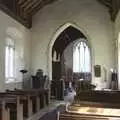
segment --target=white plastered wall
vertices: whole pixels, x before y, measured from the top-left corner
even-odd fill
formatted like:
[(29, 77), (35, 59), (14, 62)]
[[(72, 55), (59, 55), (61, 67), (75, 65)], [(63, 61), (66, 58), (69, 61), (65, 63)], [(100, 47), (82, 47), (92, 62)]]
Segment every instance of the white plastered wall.
[[(1, 91), (8, 88), (13, 88), (17, 87), (17, 88), (21, 87), (21, 84), (15, 83), (5, 85), (5, 77), (4, 73), (5, 69), (5, 52), (4, 47), (5, 45), (6, 31), (9, 27), (16, 28), (23, 35), (22, 40), (24, 44), (24, 54), (25, 68), (29, 70), (30, 68), (30, 61), (32, 57), (32, 73), (35, 73), (38, 68), (39, 68), (43, 69), (45, 74), (49, 75), (50, 79), (51, 79), (52, 68), (51, 65), (51, 56), (52, 46), (54, 43), (59, 34), (66, 28), (71, 25), (84, 33), (90, 42), (92, 47), (92, 59), (93, 65), (98, 64), (105, 67), (108, 72), (110, 68), (116, 67), (115, 66), (115, 54), (114, 47), (115, 45), (113, 35), (114, 33), (113, 24), (110, 20), (110, 18), (107, 9), (100, 4), (95, 0), (58, 0), (58, 1), (51, 4), (47, 6), (36, 14), (33, 19), (33, 25), (32, 32), (21, 25), (10, 17), (6, 15), (2, 12), (0, 12), (0, 28), (1, 26), (0, 33), (0, 91)], [(32, 49), (31, 46), (31, 33), (32, 35)], [(93, 76), (93, 81), (97, 81), (96, 80)], [(116, 27), (117, 25), (120, 22), (116, 22)], [(118, 26), (115, 30), (118, 31)], [(32, 55), (31, 57), (31, 53), (32, 51)]]
[[(55, 40), (60, 33), (64, 30), (67, 25), (69, 26), (69, 23), (73, 25), (78, 26), (76, 27), (82, 31), (89, 39), (87, 39), (91, 42), (92, 48), (92, 54), (94, 59), (92, 61), (94, 66), (95, 65), (97, 64), (103, 66), (107, 69), (107, 80), (109, 79), (108, 76), (110, 68), (116, 67), (115, 66), (115, 58), (113, 36), (114, 33), (113, 28), (113, 23), (111, 22), (108, 10), (95, 0), (60, 0), (52, 4), (47, 6), (36, 14), (33, 19), (32, 38), (32, 72), (35, 73), (38, 68), (44, 69), (44, 73), (49, 75), (49, 76), (51, 80), (51, 74), (52, 70), (51, 65), (51, 48), (54, 43)], [(93, 77), (93, 81), (98, 81), (98, 80)]]
[(8, 89), (21, 88), (21, 82), (5, 84), (5, 42), (7, 35), (11, 34), (10, 35), (10, 36), (16, 39), (17, 37), (20, 38), (17, 42), (16, 41), (17, 46), (22, 46), (23, 52), (24, 56), (23, 54), (23, 61), (26, 69), (30, 72), (30, 55), (31, 51), (30, 53), (31, 41), (31, 34), (30, 30), (26, 29), (24, 26), (17, 22), (7, 15), (5, 14), (1, 11), (0, 12), (0, 91), (5, 91), (3, 90)]
[(116, 53), (116, 63), (118, 64), (116, 64), (118, 71), (118, 85), (120, 90), (120, 10), (119, 12), (116, 19), (115, 24), (115, 35), (114, 40), (115, 38), (116, 51), (117, 55)]

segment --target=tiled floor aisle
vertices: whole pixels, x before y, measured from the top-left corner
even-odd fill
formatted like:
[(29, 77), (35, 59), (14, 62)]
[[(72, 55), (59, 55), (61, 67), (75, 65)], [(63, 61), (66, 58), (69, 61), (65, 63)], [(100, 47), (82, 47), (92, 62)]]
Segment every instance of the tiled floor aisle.
[(57, 111), (61, 111), (59, 112), (64, 111), (65, 111), (65, 107), (66, 103), (71, 103), (74, 99), (74, 94), (76, 93), (72, 92), (74, 93), (69, 93), (68, 95), (64, 97), (64, 101), (55, 101), (57, 100), (51, 101), (51, 102), (50, 106), (40, 111), (40, 120), (56, 120), (57, 116), (56, 117)]
[(62, 106), (60, 106), (53, 110), (47, 113), (42, 117), (41, 116), (40, 120), (57, 120), (57, 112), (59, 111), (60, 112), (64, 112), (65, 111), (65, 107), (61, 105)]

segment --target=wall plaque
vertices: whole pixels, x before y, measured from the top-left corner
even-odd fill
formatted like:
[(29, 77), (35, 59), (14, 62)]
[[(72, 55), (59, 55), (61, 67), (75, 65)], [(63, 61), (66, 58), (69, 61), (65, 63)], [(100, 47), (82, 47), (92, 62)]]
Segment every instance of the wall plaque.
[(101, 77), (101, 66), (99, 65), (95, 65), (94, 68), (95, 77)]

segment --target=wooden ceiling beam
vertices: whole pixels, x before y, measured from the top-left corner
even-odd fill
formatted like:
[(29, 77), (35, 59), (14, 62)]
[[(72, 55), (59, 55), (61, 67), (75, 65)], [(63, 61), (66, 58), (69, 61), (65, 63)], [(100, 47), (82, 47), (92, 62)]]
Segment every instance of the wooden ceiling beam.
[(17, 0), (18, 5), (19, 4), (23, 4), (26, 0)]
[(33, 17), (40, 9), (41, 9), (46, 5), (51, 3), (57, 0), (43, 0), (42, 3), (43, 4), (40, 4), (33, 10), (31, 14), (32, 14)]
[(25, 12), (30, 9), (33, 8), (34, 5), (38, 3), (37, 2), (41, 1), (39, 0), (35, 0), (32, 2), (24, 8), (24, 10)]
[[(15, 19), (23, 24), (27, 27), (30, 28), (32, 25), (32, 16), (34, 15), (41, 9), (45, 6), (57, 0), (0, 0), (3, 5), (5, 6), (4, 9), (6, 9), (10, 12), (6, 12)], [(117, 14), (120, 9), (120, 0), (96, 0), (98, 1), (107, 7), (109, 12), (111, 16), (111, 20), (115, 21)]]
[(34, 14), (32, 13), (36, 13), (39, 9), (40, 8), (43, 6), (44, 6), (44, 4), (43, 0), (38, 0), (38, 2), (37, 2), (31, 7), (32, 8), (25, 12), (32, 15)]
[(21, 8), (25, 7), (33, 1), (34, 0), (26, 0), (22, 5), (21, 3)]
[(32, 16), (38, 12), (39, 10), (40, 9), (41, 9), (46, 5), (56, 0), (0, 0), (0, 2), (5, 6), (4, 9), (5, 12), (7, 8), (8, 13), (7, 11), (6, 13), (21, 23), (28, 28), (31, 28), (32, 24)]
[(32, 18), (28, 18), (30, 19), (28, 20), (27, 21), (23, 19), (19, 16), (18, 16), (15, 14), (3, 4), (0, 4), (0, 10), (1, 10), (8, 15), (23, 25), (28, 28), (31, 28), (32, 24)]
[(39, 4), (31, 11), (31, 15), (34, 16), (40, 9), (44, 7), (44, 2), (41, 3), (43, 4)]

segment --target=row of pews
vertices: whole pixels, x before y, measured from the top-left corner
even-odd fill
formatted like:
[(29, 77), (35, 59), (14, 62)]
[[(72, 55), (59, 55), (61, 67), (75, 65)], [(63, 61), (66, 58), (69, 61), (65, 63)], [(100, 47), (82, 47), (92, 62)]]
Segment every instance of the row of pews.
[(58, 120), (109, 120), (109, 118), (97, 116), (93, 115), (95, 116), (91, 115), (78, 114), (72, 113), (66, 113), (68, 112), (64, 113), (65, 114), (61, 113), (63, 114), (58, 113), (58, 117), (59, 115)]
[(120, 109), (120, 91), (106, 91), (100, 90), (102, 91), (98, 90), (91, 90), (87, 91), (81, 91), (77, 92), (77, 95), (75, 97), (75, 102), (78, 101), (78, 102), (81, 101), (87, 101), (101, 103), (111, 104), (111, 106), (113, 106), (117, 107), (117, 105)]
[(120, 109), (107, 108), (96, 106), (98, 105), (90, 102), (88, 103), (87, 101), (87, 105), (84, 101), (83, 104), (81, 101), (81, 104), (73, 104), (68, 107), (65, 112), (58, 112), (57, 115), (57, 120), (120, 120)]
[(0, 95), (0, 120), (22, 120), (26, 119), (30, 117), (34, 114), (40, 111), (40, 109), (44, 108), (44, 107), (48, 106), (49, 102), (49, 91), (46, 89), (34, 89), (24, 90), (20, 89), (16, 89), (14, 90), (6, 90), (6, 92), (1, 92)]
[(72, 104), (67, 106), (65, 112), (58, 112), (57, 116), (57, 120), (120, 120), (120, 91), (78, 91), (74, 101)]

